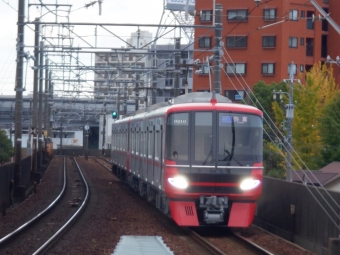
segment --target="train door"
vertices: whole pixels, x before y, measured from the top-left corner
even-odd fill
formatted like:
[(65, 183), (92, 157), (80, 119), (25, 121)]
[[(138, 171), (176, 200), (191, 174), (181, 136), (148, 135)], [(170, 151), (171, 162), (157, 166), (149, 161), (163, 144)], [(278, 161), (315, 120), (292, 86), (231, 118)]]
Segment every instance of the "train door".
[(139, 170), (140, 164), (140, 159), (141, 161), (140, 154), (140, 128), (137, 124), (135, 128), (136, 140), (136, 149), (135, 156), (136, 154), (135, 168), (136, 174), (137, 174), (139, 178), (140, 176), (140, 168)]
[(191, 127), (192, 136), (191, 143), (191, 181), (197, 184), (193, 188), (192, 192), (199, 193), (215, 193), (216, 179), (215, 180), (216, 170), (216, 130), (214, 123), (215, 123), (216, 115), (214, 112), (193, 112), (192, 116)]
[(130, 160), (129, 171), (133, 173), (135, 173), (135, 168), (136, 156), (135, 139), (135, 128), (133, 124), (131, 124), (130, 127), (130, 134), (129, 132), (130, 138), (130, 145), (129, 149), (130, 153)]
[(147, 177), (149, 182), (153, 184), (154, 184), (154, 159), (155, 137), (155, 133), (154, 126), (155, 128), (153, 121), (150, 120), (149, 124), (148, 137), (147, 159), (148, 164), (147, 169)]
[(146, 150), (148, 145), (147, 136), (148, 129), (144, 127), (145, 128), (142, 132), (141, 137), (142, 135), (142, 172), (142, 177), (145, 182), (147, 179), (147, 154)]
[(162, 159), (162, 134), (161, 130), (160, 119), (158, 119), (156, 120), (155, 131), (155, 142), (154, 161), (154, 183), (157, 188), (160, 188), (161, 183), (161, 179)]

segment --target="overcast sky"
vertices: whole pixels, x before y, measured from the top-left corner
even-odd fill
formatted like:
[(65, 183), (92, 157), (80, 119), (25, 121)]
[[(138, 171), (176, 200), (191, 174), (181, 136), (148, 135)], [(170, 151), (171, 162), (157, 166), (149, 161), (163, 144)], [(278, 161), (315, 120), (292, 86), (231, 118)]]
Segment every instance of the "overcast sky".
[[(59, 4), (73, 4), (72, 11), (69, 16), (70, 22), (87, 22), (110, 23), (156, 24), (159, 24), (163, 13), (163, 0), (104, 0), (102, 6), (102, 13), (99, 17), (99, 8), (98, 3), (88, 8), (81, 8), (94, 0), (75, 0), (71, 1), (67, 0), (43, 0), (45, 4), (53, 4), (57, 2)], [(0, 95), (15, 95), (14, 89), (16, 62), (16, 50), (17, 18), (18, 0), (0, 0), (0, 21), (1, 26), (0, 41)], [(110, 44), (110, 47), (120, 47), (125, 44), (100, 28), (98, 30), (98, 46), (105, 45), (105, 42)], [(94, 34), (94, 26), (81, 26), (74, 27), (74, 32), (91, 45), (95, 45)], [(115, 34), (121, 38), (126, 39), (130, 37), (131, 33), (136, 31), (138, 27), (107, 27)], [(34, 36), (33, 31), (26, 26), (25, 29), (25, 52), (30, 51), (33, 55), (33, 49), (29, 47), (34, 45)], [(32, 6), (28, 9), (26, 5), (26, 16), (31, 21), (47, 12), (45, 8), (42, 13), (40, 7)], [(32, 60), (27, 69), (26, 89), (25, 95), (32, 92), (33, 72), (30, 66), (34, 66)], [(44, 32), (46, 36), (54, 36), (58, 33), (55, 28), (48, 27)], [(55, 16), (51, 13), (43, 16), (42, 21), (51, 22), (55, 22)], [(74, 36), (73, 47), (85, 46), (85, 42)], [(176, 35), (169, 33), (166, 37), (162, 39), (162, 43), (174, 43), (172, 38)], [(146, 28), (141, 27), (140, 30), (148, 30), (155, 36), (157, 28)], [(29, 4), (40, 3), (40, 0), (30, 0)], [(59, 17), (58, 22), (65, 22), (67, 18)], [(64, 16), (68, 13), (62, 12), (58, 13)], [(26, 63), (23, 70), (26, 74)], [(59, 11), (66, 9), (59, 7)], [(25, 1), (27, 6), (28, 0)], [(34, 26), (30, 25), (31, 29)], [(88, 60), (84, 59), (85, 63)]]

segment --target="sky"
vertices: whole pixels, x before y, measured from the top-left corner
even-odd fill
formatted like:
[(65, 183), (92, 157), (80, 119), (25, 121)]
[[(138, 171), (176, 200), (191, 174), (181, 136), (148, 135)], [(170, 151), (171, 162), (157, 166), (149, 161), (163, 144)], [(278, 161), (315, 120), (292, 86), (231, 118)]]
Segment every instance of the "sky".
[[(32, 21), (37, 17), (44, 16), (40, 19), (45, 22), (56, 22), (56, 16), (51, 12), (46, 14), (46, 8), (41, 11), (41, 7), (31, 5), (28, 9), (27, 4), (37, 4), (41, 2), (45, 4), (73, 4), (69, 17), (70, 22), (117, 23), (144, 24), (159, 24), (163, 13), (163, 0), (103, 0), (101, 16), (99, 13), (99, 7), (98, 3), (85, 9), (84, 6), (95, 0), (75, 0), (71, 1), (67, 0), (26, 0), (26, 21)], [(16, 64), (16, 45), (17, 23), (18, 16), (17, 12), (18, 6), (18, 0), (0, 0), (0, 25), (1, 29), (0, 38), (0, 95), (15, 95), (14, 89)], [(94, 26), (76, 26), (73, 31), (78, 35), (82, 37), (82, 40), (74, 36), (73, 45), (75, 47), (90, 46), (86, 44), (95, 45)], [(121, 47), (126, 44), (101, 28), (97, 28), (98, 37), (97, 46)], [(33, 71), (31, 68), (33, 61), (24, 64), (24, 85), (26, 89), (24, 96), (33, 92)], [(25, 28), (25, 52), (29, 51), (33, 55), (34, 36), (33, 25), (27, 25)], [(115, 34), (123, 39), (129, 38), (132, 32), (136, 32), (137, 27), (107, 27)], [(57, 28), (47, 27), (43, 31), (46, 36), (55, 37), (59, 32)], [(168, 34), (162, 39), (162, 43), (173, 43), (175, 35)], [(86, 64), (92, 64), (88, 54), (78, 57)], [(154, 37), (158, 28), (146, 27), (142, 27), (139, 29), (150, 31)], [(66, 16), (66, 12), (60, 12), (66, 8), (58, 7), (59, 15)], [(65, 22), (67, 17), (58, 17), (58, 22)], [(48, 6), (51, 10), (54, 7)]]

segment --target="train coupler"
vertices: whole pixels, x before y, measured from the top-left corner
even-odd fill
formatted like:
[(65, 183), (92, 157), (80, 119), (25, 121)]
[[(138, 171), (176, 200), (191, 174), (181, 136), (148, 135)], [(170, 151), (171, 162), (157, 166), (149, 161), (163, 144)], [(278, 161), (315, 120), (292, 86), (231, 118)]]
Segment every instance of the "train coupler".
[(220, 197), (214, 196), (208, 197), (200, 196), (200, 202), (199, 206), (200, 208), (204, 208), (207, 210), (204, 210), (203, 214), (204, 218), (203, 216), (205, 222), (210, 224), (223, 222), (224, 221), (224, 217), (225, 209), (228, 208), (228, 197)]

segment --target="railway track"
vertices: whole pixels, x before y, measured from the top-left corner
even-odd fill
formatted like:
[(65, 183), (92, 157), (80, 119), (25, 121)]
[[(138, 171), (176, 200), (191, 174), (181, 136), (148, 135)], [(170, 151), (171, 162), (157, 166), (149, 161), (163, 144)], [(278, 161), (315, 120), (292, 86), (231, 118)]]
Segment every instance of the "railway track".
[[(62, 188), (59, 194), (56, 198), (50, 205), (35, 216), (10, 233), (0, 239), (0, 251), (5, 253), (14, 254), (35, 254), (33, 255), (43, 254), (51, 248), (66, 232), (82, 213), (88, 201), (89, 195), (89, 187), (80, 168), (75, 159), (63, 158), (62, 177)], [(43, 238), (38, 234), (43, 232), (45, 237)]]
[[(225, 248), (215, 244), (209, 241), (209, 238), (203, 237), (199, 232), (204, 232), (204, 229), (200, 228), (200, 231), (195, 231), (189, 228), (183, 228), (176, 226), (179, 229), (174, 229), (173, 223), (170, 219), (169, 226), (170, 231), (178, 232), (178, 234), (188, 242), (194, 242), (198, 245), (193, 244), (191, 245), (196, 246), (197, 253), (201, 255), (206, 254), (217, 255), (236, 254), (231, 249), (226, 250)], [(222, 228), (214, 228), (216, 229), (221, 229), (217, 231), (218, 239), (223, 241), (218, 242), (227, 244), (235, 250), (241, 250), (243, 255), (273, 255), (273, 254), (238, 234)], [(95, 158), (93, 159), (103, 166), (108, 170), (111, 171), (111, 163), (108, 159), (102, 158)], [(159, 217), (167, 217), (159, 212)], [(186, 233), (186, 237), (181, 234), (182, 230)], [(212, 237), (216, 236), (216, 232), (209, 235)]]

